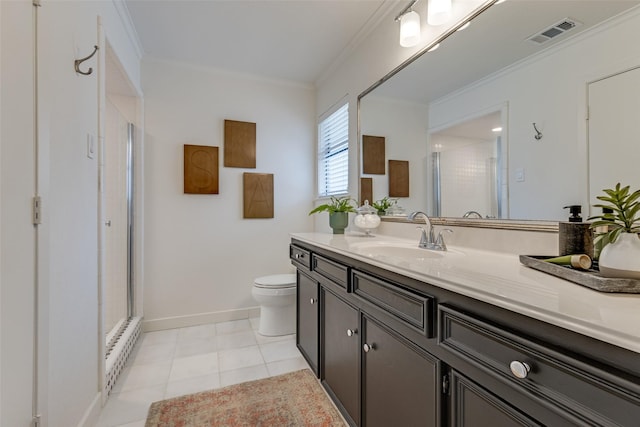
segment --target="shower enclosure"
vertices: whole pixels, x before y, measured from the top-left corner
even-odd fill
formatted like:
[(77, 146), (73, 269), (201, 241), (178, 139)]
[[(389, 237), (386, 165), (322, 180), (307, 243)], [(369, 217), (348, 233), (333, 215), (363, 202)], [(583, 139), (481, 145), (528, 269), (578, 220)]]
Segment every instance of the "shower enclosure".
[(134, 162), (133, 158), (135, 127), (125, 119), (114, 103), (107, 99), (107, 127), (104, 147), (105, 175), (105, 241), (106, 245), (105, 262), (104, 305), (103, 309), (107, 356), (112, 349), (133, 315), (133, 254), (134, 200), (133, 196)]
[(135, 308), (135, 251), (134, 242), (135, 228), (135, 179), (136, 127), (126, 118), (131, 98), (106, 95), (106, 116), (102, 158), (103, 181), (102, 185), (103, 215), (104, 219), (103, 230), (102, 302), (103, 328), (105, 335), (105, 391), (110, 392), (130, 353), (140, 333), (140, 317), (136, 317)]
[(105, 239), (106, 246), (105, 261), (104, 324), (107, 335), (107, 353), (133, 313), (133, 279), (132, 275), (133, 237), (133, 124), (127, 123), (113, 103), (108, 100), (107, 105), (108, 124), (105, 145), (105, 210), (106, 222)]
[(508, 192), (506, 176), (507, 147), (502, 133), (506, 126), (506, 106), (501, 109), (480, 114), (475, 117), (465, 119), (446, 127), (430, 131), (428, 140), (430, 156), (428, 167), (430, 171), (432, 204), (430, 212), (435, 217), (472, 217), (500, 219), (508, 217)]

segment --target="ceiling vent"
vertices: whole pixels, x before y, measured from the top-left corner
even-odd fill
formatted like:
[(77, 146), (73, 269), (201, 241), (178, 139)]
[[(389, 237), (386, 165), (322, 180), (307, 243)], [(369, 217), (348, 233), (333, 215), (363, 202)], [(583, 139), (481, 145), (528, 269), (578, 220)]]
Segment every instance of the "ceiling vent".
[(528, 40), (537, 44), (542, 44), (573, 29), (580, 25), (580, 23), (574, 20), (569, 18), (565, 18), (559, 22), (529, 37)]

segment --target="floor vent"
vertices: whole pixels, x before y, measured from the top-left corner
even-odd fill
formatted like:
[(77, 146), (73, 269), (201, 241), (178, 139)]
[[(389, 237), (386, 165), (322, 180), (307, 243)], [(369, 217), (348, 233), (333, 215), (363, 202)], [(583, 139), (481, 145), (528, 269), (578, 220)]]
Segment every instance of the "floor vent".
[(109, 343), (106, 358), (106, 367), (105, 372), (106, 376), (105, 387), (105, 391), (107, 395), (111, 392), (119, 375), (122, 371), (131, 352), (141, 332), (141, 317), (135, 317), (127, 321), (124, 327), (119, 332), (116, 338)]
[(569, 18), (565, 18), (557, 23), (531, 36), (526, 40), (528, 40), (537, 44), (542, 44), (577, 27), (581, 24), (574, 20)]

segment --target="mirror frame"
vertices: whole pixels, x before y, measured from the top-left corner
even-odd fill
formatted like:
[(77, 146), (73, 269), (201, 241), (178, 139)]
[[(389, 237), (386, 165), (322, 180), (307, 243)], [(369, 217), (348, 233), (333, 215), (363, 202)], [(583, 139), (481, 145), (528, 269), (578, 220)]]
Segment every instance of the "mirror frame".
[[(474, 19), (501, 0), (489, 0), (480, 7), (454, 25), (439, 37), (425, 46), (358, 95), (357, 100), (357, 114), (358, 180), (362, 176), (361, 165), (362, 135), (361, 122), (361, 99), (383, 84), (405, 68), (421, 57), (434, 47), (448, 38), (466, 24)], [(433, 225), (466, 227), (545, 232), (558, 232), (558, 221), (518, 220), (494, 219), (471, 219), (447, 217), (430, 218)], [(406, 217), (383, 216), (380, 220), (390, 222), (399, 222), (414, 223)], [(360, 199), (359, 188), (358, 190), (358, 200)]]

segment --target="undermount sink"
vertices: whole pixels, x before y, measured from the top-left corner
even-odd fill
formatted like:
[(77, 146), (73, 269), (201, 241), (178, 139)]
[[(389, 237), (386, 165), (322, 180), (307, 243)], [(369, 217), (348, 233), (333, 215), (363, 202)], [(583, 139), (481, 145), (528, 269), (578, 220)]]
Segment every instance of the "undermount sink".
[(451, 254), (460, 254), (456, 252), (431, 250), (418, 247), (416, 243), (408, 243), (392, 242), (376, 241), (374, 242), (363, 242), (350, 245), (350, 249), (357, 253), (371, 258), (388, 257), (399, 258), (412, 261), (423, 261), (443, 258)]

